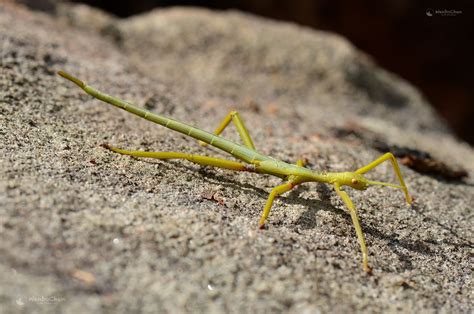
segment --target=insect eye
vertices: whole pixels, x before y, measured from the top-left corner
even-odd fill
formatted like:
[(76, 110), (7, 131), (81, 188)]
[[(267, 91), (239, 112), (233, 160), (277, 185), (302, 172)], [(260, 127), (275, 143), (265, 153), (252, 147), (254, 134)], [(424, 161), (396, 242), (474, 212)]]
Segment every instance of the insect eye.
[(351, 180), (352, 184), (356, 185), (360, 182), (356, 179), (353, 179)]

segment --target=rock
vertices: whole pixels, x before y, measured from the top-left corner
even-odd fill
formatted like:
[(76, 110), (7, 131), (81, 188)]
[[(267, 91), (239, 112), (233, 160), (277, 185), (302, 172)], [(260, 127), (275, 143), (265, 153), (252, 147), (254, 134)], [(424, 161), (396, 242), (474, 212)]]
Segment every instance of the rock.
[[(79, 312), (288, 312), (413, 312), (417, 311), (468, 312), (472, 307), (471, 259), (474, 156), (472, 148), (456, 139), (418, 91), (405, 81), (378, 67), (372, 60), (337, 35), (230, 11), (218, 12), (192, 8), (165, 9), (122, 20), (93, 9), (53, 1), (55, 8), (48, 13), (31, 11), (9, 0), (0, 5), (0, 132), (1, 136), (0, 199), (0, 302), (1, 312)], [(381, 156), (383, 147), (400, 149), (464, 171), (467, 176), (447, 179), (444, 173), (420, 173), (402, 165), (402, 170), (416, 205), (407, 207), (400, 191), (374, 187), (364, 192), (348, 191), (359, 211), (374, 272), (371, 277), (362, 272), (359, 247), (348, 212), (329, 186), (305, 184), (276, 201), (265, 231), (257, 230), (257, 223), (270, 189), (280, 182), (276, 178), (209, 168), (178, 161), (167, 162), (134, 159), (113, 154), (99, 145), (105, 143), (131, 149), (184, 152), (223, 156), (219, 151), (201, 147), (193, 140), (96, 101), (55, 74), (59, 70), (69, 71), (102, 91), (211, 131), (232, 108), (240, 111), (259, 151), (293, 163), (303, 156), (314, 170), (351, 171)], [(376, 168), (371, 175), (374, 180), (391, 181), (395, 180), (389, 164)], [(238, 140), (234, 130), (226, 130), (222, 136)]]

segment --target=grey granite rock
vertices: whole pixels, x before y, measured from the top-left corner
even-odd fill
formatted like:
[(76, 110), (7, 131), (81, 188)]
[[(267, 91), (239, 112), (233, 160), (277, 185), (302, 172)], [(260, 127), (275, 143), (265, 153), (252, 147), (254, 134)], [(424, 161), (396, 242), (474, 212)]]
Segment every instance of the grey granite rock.
[[(283, 312), (306, 313), (335, 312), (472, 312), (472, 224), (474, 157), (472, 148), (456, 139), (414, 86), (381, 69), (344, 39), (336, 35), (237, 13), (178, 8), (155, 11), (121, 21), (91, 8), (59, 4), (54, 16), (28, 10), (10, 1), (0, 2), (0, 313), (115, 312)], [(374, 274), (368, 277), (361, 269), (359, 248), (348, 212), (330, 188), (314, 184), (304, 185), (277, 200), (270, 216), (268, 230), (257, 231), (257, 223), (270, 189), (280, 181), (274, 178), (197, 166), (189, 163), (139, 160), (113, 154), (98, 145), (108, 143), (127, 148), (162, 151), (172, 150), (221, 156), (220, 152), (199, 147), (195, 141), (96, 101), (54, 73), (61, 69), (68, 70), (97, 88), (155, 111), (211, 131), (230, 109), (238, 109), (249, 127), (258, 150), (290, 162), (305, 156), (311, 168), (336, 171), (353, 170), (381, 155), (373, 141), (373, 135), (389, 147), (406, 147), (429, 154), (437, 161), (465, 169), (469, 177), (449, 182), (441, 175), (430, 176), (402, 166), (403, 173), (416, 202), (412, 208), (405, 204), (402, 193), (385, 188), (372, 188), (364, 192), (348, 191), (358, 208), (367, 240)], [(389, 164), (375, 169), (371, 178), (387, 181), (394, 180)], [(225, 131), (225, 136), (237, 140), (234, 130)], [(347, 136), (342, 136), (334, 130), (347, 130)]]

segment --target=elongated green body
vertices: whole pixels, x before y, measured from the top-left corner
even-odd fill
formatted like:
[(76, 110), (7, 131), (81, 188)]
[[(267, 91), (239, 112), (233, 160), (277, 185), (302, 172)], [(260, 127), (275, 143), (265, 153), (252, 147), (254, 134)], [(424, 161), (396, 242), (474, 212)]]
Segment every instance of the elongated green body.
[[(213, 134), (181, 122), (152, 113), (122, 100), (101, 92), (87, 85), (77, 78), (60, 70), (59, 75), (73, 82), (91, 96), (153, 122), (191, 137), (222, 150), (243, 161), (248, 164), (225, 159), (177, 152), (154, 152), (130, 151), (114, 147), (107, 144), (102, 146), (116, 153), (138, 157), (155, 158), (164, 160), (171, 159), (185, 159), (198, 164), (239, 171), (248, 171), (272, 175), (285, 179), (286, 183), (276, 186), (271, 192), (269, 196), (259, 223), (260, 228), (263, 228), (273, 203), (275, 197), (289, 191), (299, 184), (312, 181), (332, 184), (335, 190), (349, 209), (362, 252), (363, 268), (369, 274), (371, 269), (368, 264), (368, 255), (364, 235), (361, 228), (356, 210), (348, 195), (341, 187), (346, 186), (359, 190), (364, 190), (370, 185), (383, 185), (402, 189), (409, 204), (412, 200), (402, 177), (399, 166), (393, 154), (387, 153), (365, 166), (358, 169), (354, 172), (320, 173), (304, 167), (304, 162), (300, 160), (294, 165), (276, 159), (262, 154), (256, 151), (252, 140), (238, 112), (232, 111), (227, 115)], [(400, 181), (400, 185), (389, 183), (368, 180), (362, 175), (386, 160), (390, 160), (396, 175)], [(219, 136), (231, 121), (235, 124), (244, 145), (240, 145)]]
[(130, 103), (99, 91), (67, 73), (60, 71), (59, 74), (75, 83), (87, 93), (96, 98), (131, 113), (148, 120), (206, 143), (224, 151), (239, 159), (251, 164), (258, 163), (259, 165), (256, 170), (260, 173), (270, 174), (279, 177), (284, 178), (290, 175), (294, 175), (306, 177), (310, 180), (316, 180), (320, 182), (330, 182), (330, 177), (326, 174), (321, 174), (306, 168), (290, 164), (262, 154), (245, 146), (233, 142), (224, 138), (182, 122), (165, 117), (151, 112), (136, 106)]
[[(199, 140), (222, 150), (246, 162), (251, 163), (255, 161), (259, 161), (270, 160), (271, 158), (250, 149), (244, 146), (235, 143), (211, 133), (197, 128), (176, 120), (171, 119), (151, 112), (119, 99), (107, 94), (100, 92), (94, 88), (87, 85), (82, 82), (78, 84), (84, 91), (94, 97), (145, 119)], [(58, 72), (64, 77), (72, 80), (66, 72)]]

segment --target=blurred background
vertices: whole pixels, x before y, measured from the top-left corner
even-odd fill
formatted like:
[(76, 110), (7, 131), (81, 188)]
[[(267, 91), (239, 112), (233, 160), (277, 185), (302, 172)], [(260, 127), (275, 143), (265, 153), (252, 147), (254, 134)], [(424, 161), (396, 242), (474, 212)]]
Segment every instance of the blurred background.
[[(191, 1), (155, 0), (127, 0), (123, 1), (101, 0), (76, 0), (72, 2), (82, 2), (102, 9), (120, 17), (127, 17), (160, 7), (191, 5), (221, 10), (236, 9), (271, 18), (293, 22), (315, 28), (338, 33), (350, 40), (355, 46), (372, 56), (379, 65), (397, 74), (417, 86), (459, 137), (474, 145), (474, 19), (474, 1), (464, 1), (358, 0), (351, 1), (333, 0), (298, 0), (294, 1), (276, 0), (201, 0)], [(36, 5), (47, 4), (48, 0), (36, 0)]]

